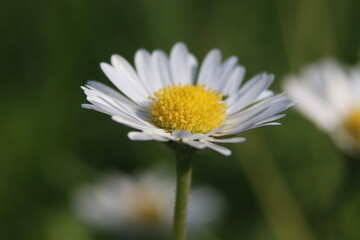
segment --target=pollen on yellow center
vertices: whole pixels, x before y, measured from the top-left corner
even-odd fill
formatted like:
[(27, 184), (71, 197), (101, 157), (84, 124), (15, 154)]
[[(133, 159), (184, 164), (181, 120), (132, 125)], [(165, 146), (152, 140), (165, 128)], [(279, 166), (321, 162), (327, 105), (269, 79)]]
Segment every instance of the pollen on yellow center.
[(150, 112), (153, 119), (154, 124), (161, 128), (171, 131), (176, 130), (186, 130), (195, 133), (206, 133), (220, 126), (225, 119), (226, 103), (222, 102), (223, 95), (215, 90), (208, 88), (204, 85), (199, 85), (187, 84), (183, 86), (180, 84), (172, 84), (154, 93), (154, 96), (150, 96), (149, 99), (152, 100), (152, 104), (148, 106)]
[(357, 139), (360, 144), (360, 108), (352, 112), (348, 117), (345, 122), (345, 125), (350, 134), (356, 139)]

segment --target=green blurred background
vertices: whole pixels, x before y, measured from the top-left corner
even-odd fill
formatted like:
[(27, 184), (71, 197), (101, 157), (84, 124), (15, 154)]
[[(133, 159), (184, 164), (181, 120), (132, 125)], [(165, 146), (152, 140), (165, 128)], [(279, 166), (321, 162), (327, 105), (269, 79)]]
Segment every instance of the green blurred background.
[[(261, 71), (273, 72), (277, 79), (271, 88), (279, 93), (282, 77), (288, 73), (299, 70), (303, 64), (328, 56), (333, 56), (344, 62), (353, 64), (358, 61), (360, 41), (360, 0), (299, 0), (211, 1), (199, 0), (169, 1), (92, 0), (32, 0), (14, 1), (0, 1), (0, 55), (1, 83), (0, 168), (0, 240), (88, 240), (117, 239), (112, 235), (89, 227), (77, 219), (71, 208), (71, 194), (78, 186), (96, 179), (101, 174), (114, 169), (131, 174), (161, 164), (173, 169), (173, 156), (167, 148), (156, 142), (132, 142), (125, 136), (129, 129), (110, 120), (109, 116), (79, 108), (86, 97), (79, 87), (91, 79), (111, 84), (99, 67), (100, 61), (109, 61), (110, 55), (117, 52), (132, 62), (135, 51), (140, 48), (151, 50), (159, 48), (168, 52), (175, 42), (183, 40), (200, 61), (211, 48), (221, 48), (224, 58), (235, 54), (247, 69), (247, 78)], [(207, 150), (196, 156), (193, 185), (211, 185), (224, 195), (228, 210), (222, 220), (211, 227), (207, 240), (232, 240), (236, 239), (261, 240), (360, 240), (360, 196), (358, 185), (348, 180), (349, 169), (359, 172), (359, 166), (353, 166), (353, 161), (338, 152), (331, 140), (295, 111), (291, 109), (283, 120), (283, 126), (257, 129), (244, 133), (247, 142), (230, 146), (234, 153), (231, 157), (225, 157)]]

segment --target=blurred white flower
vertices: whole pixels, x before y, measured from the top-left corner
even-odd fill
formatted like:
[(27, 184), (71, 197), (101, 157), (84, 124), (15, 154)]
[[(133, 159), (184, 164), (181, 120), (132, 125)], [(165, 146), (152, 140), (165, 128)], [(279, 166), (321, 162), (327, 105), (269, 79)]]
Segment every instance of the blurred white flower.
[[(139, 235), (159, 233), (168, 233), (171, 229), (175, 191), (174, 181), (162, 175), (148, 173), (136, 176), (128, 176), (114, 173), (105, 176), (96, 184), (84, 186), (80, 187), (74, 194), (74, 208), (75, 212), (80, 219), (94, 227), (126, 235)], [(190, 194), (188, 217), (188, 223), (190, 231), (194, 231), (199, 230), (207, 224), (213, 222), (220, 217), (223, 205), (222, 199), (218, 193), (210, 188), (195, 188)]]
[(222, 62), (221, 52), (217, 49), (210, 51), (205, 58), (198, 72), (198, 61), (188, 50), (185, 44), (177, 42), (172, 49), (169, 58), (162, 50), (155, 50), (151, 54), (142, 48), (135, 53), (135, 62), (136, 70), (122, 57), (118, 55), (112, 55), (111, 64), (101, 63), (101, 67), (103, 71), (121, 93), (101, 83), (94, 81), (89, 81), (83, 89), (90, 104), (82, 104), (84, 108), (92, 109), (112, 116), (113, 120), (138, 130), (127, 134), (131, 140), (148, 140), (181, 142), (197, 149), (210, 148), (224, 155), (230, 155), (231, 151), (217, 143), (236, 143), (245, 141), (245, 138), (233, 137), (237, 134), (250, 129), (270, 125), (280, 125), (275, 121), (286, 115), (280, 113), (294, 104), (284, 93), (273, 96), (273, 92), (268, 89), (274, 78), (273, 74), (262, 73), (255, 76), (243, 85), (245, 68), (237, 63), (237, 57), (233, 56)]
[(288, 94), (297, 104), (297, 108), (306, 116), (315, 123), (318, 128), (328, 133), (339, 147), (349, 153), (360, 153), (360, 67), (348, 68), (331, 59), (327, 59), (308, 66), (304, 68), (299, 76), (292, 75), (285, 78), (284, 87)]

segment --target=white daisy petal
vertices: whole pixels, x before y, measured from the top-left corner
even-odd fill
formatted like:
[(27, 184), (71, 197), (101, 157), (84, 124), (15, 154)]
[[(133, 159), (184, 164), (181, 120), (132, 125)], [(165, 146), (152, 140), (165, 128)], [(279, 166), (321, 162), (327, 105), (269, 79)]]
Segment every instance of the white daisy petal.
[(91, 97), (87, 97), (87, 100), (94, 106), (98, 108), (107, 112), (108, 112), (109, 115), (123, 114), (123, 113), (119, 111), (119, 110), (108, 104), (100, 99), (95, 99)]
[[(276, 102), (276, 104), (272, 104), (269, 108), (252, 120), (257, 121), (263, 121), (263, 120), (275, 115), (286, 110), (290, 107), (294, 106), (294, 103), (290, 100), (286, 100), (282, 101)], [(283, 117), (284, 115), (280, 116)]]
[(236, 66), (229, 77), (228, 77), (226, 82), (225, 82), (220, 90), (220, 92), (221, 92), (229, 96), (237, 92), (243, 80), (245, 73), (245, 68), (242, 66)]
[(111, 118), (115, 121), (130, 127), (141, 130), (151, 129), (155, 127), (148, 126), (148, 125), (141, 122), (133, 121), (135, 120), (127, 118), (124, 116), (115, 115)]
[(113, 68), (112, 66), (106, 63), (101, 63), (101, 67), (103, 71), (116, 87), (132, 100), (137, 103), (143, 106), (147, 104), (147, 94), (143, 87), (141, 86), (139, 82), (136, 81), (136, 79), (132, 79), (125, 75), (125, 73)]
[(114, 68), (122, 72), (130, 79), (132, 79), (138, 83), (139, 82), (139, 78), (133, 67), (129, 64), (127, 60), (126, 60), (121, 56), (117, 54), (115, 54), (111, 56), (111, 64), (112, 64)]
[(272, 96), (274, 95), (274, 92), (270, 90), (266, 90), (262, 92), (255, 101), (256, 102), (257, 102)]
[(98, 98), (102, 102), (106, 102), (106, 104), (111, 105), (111, 106), (128, 114), (133, 114), (138, 116), (141, 115), (143, 119), (144, 118), (148, 118), (148, 114), (145, 108), (139, 106), (125, 98), (125, 99), (118, 98), (114, 98), (114, 97), (99, 90), (98, 89), (91, 86), (87, 85), (88, 88), (83, 88), (84, 91), (87, 96), (88, 99), (93, 99), (99, 101)]
[(221, 154), (226, 156), (230, 156), (231, 154), (231, 150), (228, 149), (224, 147), (207, 141), (203, 141), (207, 147), (208, 147), (214, 150), (215, 151), (219, 152)]
[(195, 148), (199, 149), (203, 149), (206, 148), (206, 144), (202, 142), (189, 140), (185, 139), (184, 139), (181, 141), (188, 145)]
[(177, 138), (180, 139), (188, 138), (191, 137), (192, 133), (191, 135), (191, 132), (184, 130), (174, 130), (173, 132), (172, 130), (172, 135)]
[(236, 119), (244, 115), (248, 115), (252, 112), (254, 111), (258, 111), (260, 109), (267, 108), (272, 105), (276, 104), (279, 102), (286, 102), (290, 104), (294, 104), (293, 103), (288, 97), (285, 93), (281, 93), (283, 94), (279, 94), (266, 99), (253, 105), (242, 111), (232, 114), (228, 116), (228, 119)]
[[(237, 66), (238, 60), (239, 59), (235, 56), (232, 56), (225, 60), (221, 66), (220, 67), (219, 76), (217, 76), (218, 78), (217, 82), (219, 82), (220, 87), (224, 86), (226, 82), (234, 71)], [(219, 90), (221, 91), (220, 88)]]
[[(145, 100), (148, 94), (148, 93), (144, 87), (141, 83), (140, 79), (136, 73), (133, 67), (122, 57), (119, 55), (115, 54), (111, 56), (111, 64), (118, 74), (118, 77), (123, 79), (119, 79), (119, 81), (130, 81), (130, 85), (137, 88), (137, 93), (141, 95)], [(127, 94), (126, 92), (123, 93)], [(120, 83), (123, 84), (123, 82)]]
[(261, 124), (257, 123), (258, 124), (254, 125), (255, 126), (251, 128), (251, 129), (259, 127), (268, 126), (279, 126), (283, 124), (276, 122), (271, 122), (269, 123), (265, 123)]
[(194, 55), (190, 54), (189, 53), (188, 60), (188, 64), (190, 69), (190, 73), (191, 83), (195, 84), (195, 79), (196, 79), (198, 63), (196, 57)]
[[(272, 81), (274, 77), (272, 74), (268, 74), (264, 72), (259, 74), (258, 74), (253, 77), (246, 83), (242, 86), (239, 92), (239, 95), (243, 94), (255, 88), (255, 89), (263, 84), (264, 84), (264, 82)], [(264, 90), (266, 89), (265, 87)]]
[(94, 110), (108, 115), (112, 115), (115, 114), (114, 110), (109, 108), (110, 109), (106, 109), (108, 108), (107, 106), (101, 107), (96, 106), (91, 104), (82, 104), (81, 106), (82, 108)]
[(176, 43), (172, 49), (170, 56), (170, 66), (172, 77), (173, 84), (174, 83), (181, 83), (184, 85), (188, 83), (194, 83), (194, 77), (193, 73), (195, 68), (197, 67), (197, 63), (195, 57), (190, 54), (189, 54), (186, 46), (182, 43)]
[(95, 89), (91, 90), (87, 89), (84, 89), (85, 92), (87, 96), (87, 100), (95, 105), (99, 104), (107, 106), (111, 108), (115, 111), (116, 115), (122, 115), (122, 114), (126, 115), (131, 118), (138, 119), (138, 120), (147, 122), (149, 118), (149, 114), (144, 110), (146, 109), (136, 108), (131, 108), (131, 106), (127, 105), (127, 104), (120, 101), (112, 98), (107, 95), (105, 95), (101, 92), (99, 92)]
[(236, 98), (234, 97), (230, 97), (227, 102), (228, 102), (229, 106), (227, 110), (228, 114), (231, 114), (241, 110), (242, 109), (253, 103), (259, 96), (262, 92), (268, 88), (272, 82), (274, 78), (274, 76), (263, 73), (256, 76), (241, 88)]
[(254, 106), (253, 106), (241, 112), (238, 112), (236, 115), (232, 116), (228, 116), (228, 120), (227, 118), (224, 122), (225, 129), (230, 126), (231, 127), (233, 127), (242, 123), (244, 123), (258, 116), (264, 112), (269, 108), (269, 106), (265, 104), (260, 104), (262, 105)]
[(135, 57), (135, 63), (136, 69), (139, 75), (140, 80), (142, 84), (146, 90), (148, 96), (158, 89), (159, 88), (155, 87), (156, 83), (153, 83), (151, 64), (151, 57), (149, 53), (145, 50), (141, 49), (136, 52)]
[(221, 132), (221, 130), (225, 128), (225, 125), (222, 126), (217, 128), (205, 134), (197, 133), (192, 134), (189, 136), (185, 138), (188, 140), (195, 140), (193, 141), (197, 140), (206, 139), (210, 136), (214, 135), (219, 132)]
[(161, 83), (160, 87), (158, 89), (169, 85), (172, 83), (170, 69), (169, 62), (168, 58), (164, 52), (159, 50), (155, 50), (152, 55), (153, 63), (152, 67), (154, 68), (154, 74), (155, 74), (154, 78), (158, 78), (160, 83)]
[[(237, 57), (234, 56), (227, 59), (224, 63), (220, 65), (218, 61), (217, 67), (214, 67), (213, 73), (208, 75), (211, 75), (205, 85), (220, 92), (226, 95), (228, 95), (234, 92), (238, 91), (240, 85), (243, 79), (245, 72), (245, 68), (237, 65)], [(220, 61), (221, 55), (219, 52), (219, 59)]]
[(162, 136), (155, 134), (151, 134), (143, 132), (130, 132), (129, 131), (128, 136), (130, 140), (139, 141), (144, 141), (153, 140), (165, 142), (169, 141), (170, 140)]
[(243, 142), (247, 139), (241, 137), (225, 138), (224, 139), (212, 138), (208, 137), (207, 139), (206, 137), (206, 140), (211, 142), (228, 143), (238, 143)]
[(262, 125), (260, 126), (265, 126), (265, 122), (268, 125), (270, 125), (270, 123), (268, 124), (268, 117), (276, 114), (287, 109), (288, 107), (281, 108), (274, 107), (274, 110), (273, 108), (269, 108), (265, 111), (254, 118), (251, 119), (246, 122), (240, 124), (233, 128), (227, 129), (223, 131), (226, 133), (221, 135), (229, 135), (242, 132), (242, 131), (256, 127)]
[(127, 98), (118, 92), (102, 83), (95, 81), (88, 81), (86, 86), (89, 88), (96, 89), (109, 96), (113, 98), (123, 102), (129, 105), (131, 105), (132, 108), (138, 108), (137, 104)]
[(213, 135), (217, 137), (231, 136), (237, 134), (246, 130), (252, 129), (254, 127), (255, 123), (252, 121), (247, 121), (249, 122), (242, 123), (233, 127), (226, 129), (222, 132), (220, 132), (216, 134)]
[(261, 121), (256, 124), (259, 125), (265, 123), (271, 122), (277, 120), (286, 116), (286, 114), (281, 114), (277, 115), (264, 119)]
[[(213, 135), (219, 136), (223, 136), (235, 134), (239, 133), (245, 130), (253, 128), (259, 124), (265, 122), (273, 116), (291, 107), (294, 103), (290, 100), (289, 100), (285, 94), (280, 94), (277, 96), (275, 96), (263, 102), (257, 104), (249, 108), (242, 112), (237, 113), (229, 122), (226, 128), (220, 133), (215, 134)], [(274, 120), (279, 118), (285, 115), (277, 115)]]
[(220, 64), (221, 58), (221, 54), (219, 50), (217, 49), (213, 49), (215, 50), (210, 51), (205, 58), (202, 65), (201, 66), (199, 74), (198, 83), (202, 85), (204, 84), (208, 86), (209, 87), (213, 87), (213, 83), (212, 82), (219, 66)]

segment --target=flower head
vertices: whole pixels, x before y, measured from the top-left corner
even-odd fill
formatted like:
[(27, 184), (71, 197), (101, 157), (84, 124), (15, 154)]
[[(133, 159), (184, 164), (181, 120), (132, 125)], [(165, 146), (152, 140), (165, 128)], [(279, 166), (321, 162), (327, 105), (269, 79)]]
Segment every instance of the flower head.
[[(88, 224), (97, 228), (120, 234), (128, 235), (159, 234), (167, 232), (171, 225), (175, 186), (172, 179), (161, 173), (154, 171), (154, 173), (144, 173), (136, 176), (132, 176), (116, 173), (106, 175), (95, 184), (83, 186), (77, 189), (74, 194), (74, 209), (78, 217)], [(203, 187), (192, 190), (190, 194), (189, 224), (194, 232), (198, 231), (207, 224), (215, 221), (221, 214), (223, 203), (222, 199), (216, 191), (208, 187)]]
[(315, 123), (318, 128), (328, 133), (340, 148), (350, 153), (360, 153), (360, 68), (346, 68), (333, 60), (327, 59), (308, 66), (304, 68), (299, 76), (292, 75), (287, 77), (284, 82), (284, 88), (297, 103), (298, 109), (306, 116)]
[(196, 58), (191, 54), (183, 43), (176, 43), (172, 49), (169, 58), (163, 51), (157, 50), (151, 53), (141, 49), (135, 53), (135, 70), (125, 59), (118, 55), (112, 55), (111, 64), (101, 63), (101, 68), (108, 77), (121, 92), (116, 91), (98, 82), (89, 81), (83, 89), (87, 96), (87, 100), (92, 104), (84, 104), (83, 107), (99, 111), (111, 115), (113, 120), (141, 131), (128, 132), (129, 139), (137, 140), (176, 141), (201, 149), (208, 147), (225, 155), (231, 155), (230, 150), (215, 143), (229, 143), (244, 142), (244, 138), (233, 136), (243, 131), (262, 126), (280, 124), (273, 121), (284, 117), (280, 113), (294, 104), (285, 94), (273, 95), (273, 91), (267, 90), (275, 76), (265, 73), (258, 74), (246, 83), (242, 84), (245, 71), (243, 66), (238, 65), (236, 57), (230, 57), (222, 63), (220, 50), (215, 49), (209, 52), (205, 58), (198, 73)]

